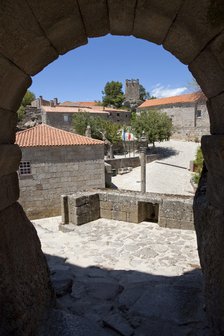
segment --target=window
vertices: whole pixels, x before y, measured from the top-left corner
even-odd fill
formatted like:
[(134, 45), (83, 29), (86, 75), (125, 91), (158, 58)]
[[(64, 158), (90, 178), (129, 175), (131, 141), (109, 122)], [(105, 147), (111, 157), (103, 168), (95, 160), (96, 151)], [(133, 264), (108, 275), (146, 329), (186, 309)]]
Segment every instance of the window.
[(20, 163), (19, 170), (19, 174), (24, 176), (25, 175), (31, 175), (31, 166), (30, 161), (21, 161)]
[(121, 116), (120, 115), (120, 113), (117, 113), (117, 117)]
[(68, 115), (64, 115), (64, 122), (68, 122)]
[(201, 118), (202, 115), (202, 111), (200, 110), (196, 110), (196, 118)]

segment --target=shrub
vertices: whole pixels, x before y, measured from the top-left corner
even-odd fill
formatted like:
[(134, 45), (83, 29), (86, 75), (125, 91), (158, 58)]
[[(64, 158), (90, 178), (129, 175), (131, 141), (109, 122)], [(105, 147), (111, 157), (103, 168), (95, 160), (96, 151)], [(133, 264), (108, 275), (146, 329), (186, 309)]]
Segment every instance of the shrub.
[(202, 151), (200, 146), (197, 151), (195, 161), (194, 159), (195, 173), (193, 177), (194, 184), (195, 182), (198, 185), (200, 178), (203, 166), (203, 156)]

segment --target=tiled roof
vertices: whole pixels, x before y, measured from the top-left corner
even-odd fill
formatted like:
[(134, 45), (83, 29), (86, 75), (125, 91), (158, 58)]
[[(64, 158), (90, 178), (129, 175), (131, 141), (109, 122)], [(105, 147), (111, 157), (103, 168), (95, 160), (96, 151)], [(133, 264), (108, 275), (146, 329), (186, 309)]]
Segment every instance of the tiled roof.
[(93, 109), (90, 107), (81, 108), (77, 107), (58, 106), (54, 107), (46, 106), (42, 106), (42, 109), (47, 112), (67, 113), (77, 113), (84, 112), (95, 113), (108, 114), (108, 111), (104, 111), (103, 109), (97, 110), (99, 109)]
[(64, 102), (59, 104), (60, 106), (75, 107), (90, 107), (95, 106), (98, 104), (95, 102), (76, 102), (66, 101)]
[(60, 146), (83, 145), (101, 145), (105, 142), (98, 140), (79, 135), (49, 126), (45, 124), (41, 124), (32, 128), (26, 129), (28, 130), (21, 131), (16, 134), (16, 143), (21, 147), (31, 147), (52, 146)]
[(42, 109), (47, 112), (69, 113), (77, 113), (84, 112), (104, 114), (108, 114), (109, 112), (122, 113), (127, 113), (127, 110), (117, 109), (106, 107), (101, 106), (83, 107), (71, 107), (58, 105), (58, 106), (53, 107), (47, 106), (42, 106)]
[(195, 93), (187, 94), (176, 96), (164, 98), (154, 99), (147, 100), (138, 107), (138, 109), (146, 108), (149, 107), (153, 107), (162, 105), (166, 105), (182, 103), (191, 103), (196, 102), (199, 100), (206, 100), (206, 98), (202, 92), (197, 92)]
[(99, 106), (93, 106), (92, 109), (95, 110), (103, 111), (112, 112), (120, 113), (125, 112), (127, 113), (128, 111), (123, 109), (119, 109), (107, 107)]

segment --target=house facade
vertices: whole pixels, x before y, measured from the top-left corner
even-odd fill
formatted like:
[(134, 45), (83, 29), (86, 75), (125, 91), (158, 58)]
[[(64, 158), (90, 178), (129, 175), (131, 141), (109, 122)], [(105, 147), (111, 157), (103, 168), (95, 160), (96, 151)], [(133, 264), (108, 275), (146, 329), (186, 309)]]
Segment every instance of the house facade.
[(105, 188), (104, 157), (104, 142), (51, 127), (47, 125), (42, 124), (17, 133), (16, 138), (16, 143), (21, 147), (22, 153), (22, 158), (19, 169), (20, 196), (19, 200), (30, 218), (38, 218), (52, 216), (60, 215), (60, 200), (62, 194), (71, 193), (83, 190), (89, 190), (93, 188)]
[(123, 124), (129, 125), (131, 118), (131, 112), (126, 110), (100, 106), (95, 102), (75, 102), (67, 101), (59, 104), (57, 97), (49, 101), (43, 99), (42, 96), (32, 102), (31, 106), (26, 108), (26, 118), (29, 126), (30, 120), (35, 114), (37, 117), (37, 122), (42, 123), (58, 128), (68, 131), (74, 132), (74, 128), (72, 120), (75, 113), (87, 113), (94, 117), (101, 117), (111, 121), (116, 122)]
[(167, 114), (172, 120), (174, 128), (173, 138), (187, 140), (200, 140), (201, 136), (206, 134), (210, 134), (209, 119), (206, 103), (206, 97), (200, 92), (164, 98), (147, 100), (142, 104), (138, 108), (138, 112), (156, 109)]

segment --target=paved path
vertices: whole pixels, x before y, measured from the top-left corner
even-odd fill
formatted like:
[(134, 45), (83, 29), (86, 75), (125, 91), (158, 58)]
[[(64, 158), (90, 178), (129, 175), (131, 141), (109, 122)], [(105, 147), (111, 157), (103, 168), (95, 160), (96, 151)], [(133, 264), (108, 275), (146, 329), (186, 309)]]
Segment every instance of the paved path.
[[(199, 145), (198, 143), (171, 140), (166, 142), (155, 144), (159, 152), (163, 155), (163, 159), (147, 164), (146, 172), (146, 191), (149, 192), (174, 194), (189, 195), (193, 194), (193, 189), (190, 180), (193, 174), (188, 170), (190, 161), (194, 160), (197, 149)], [(141, 184), (140, 183), (140, 167), (137, 167), (130, 173), (123, 175), (118, 175), (112, 178), (112, 183), (120, 189), (140, 191)]]
[(196, 245), (195, 232), (161, 228), (156, 224), (144, 222), (140, 224), (134, 224), (102, 219), (75, 228), (73, 232), (63, 233), (58, 231), (59, 217), (38, 220), (34, 222), (50, 267), (53, 281), (61, 308), (84, 319), (101, 329), (104, 335), (121, 336), (207, 336), (208, 332), (205, 321), (205, 314), (203, 310), (201, 271), (200, 272)]

